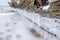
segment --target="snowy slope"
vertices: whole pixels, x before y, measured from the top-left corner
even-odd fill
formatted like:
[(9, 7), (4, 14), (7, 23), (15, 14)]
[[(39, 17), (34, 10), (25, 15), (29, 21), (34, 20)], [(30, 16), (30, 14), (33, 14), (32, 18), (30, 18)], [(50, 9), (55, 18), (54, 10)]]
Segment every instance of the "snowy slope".
[[(28, 18), (34, 22), (39, 25), (38, 26), (40, 27), (41, 25), (45, 29), (54, 34), (57, 34), (55, 36), (57, 36), (57, 40), (59, 40), (60, 39), (60, 36), (59, 35), (60, 35), (60, 32), (59, 32), (60, 30), (59, 29), (60, 29), (60, 25), (59, 24), (60, 24), (60, 21), (59, 21), (60, 19), (50, 18), (49, 17), (42, 17), (40, 14), (37, 13), (34, 13), (34, 12), (33, 13), (32, 12), (28, 12), (26, 11), (25, 10), (23, 11), (23, 10), (19, 10), (18, 8), (17, 11), (19, 14), (22, 14), (24, 16)], [(46, 34), (44, 34), (46, 36), (46, 34), (49, 35), (49, 34), (46, 33)], [(50, 40), (53, 40), (52, 38)], [(48, 39), (49, 40), (49, 39), (51, 36)], [(56, 40), (55, 38), (54, 40)], [(23, 13), (22, 13), (23, 12)], [(43, 35), (43, 34), (42, 34)], [(53, 35), (54, 36), (54, 35)]]

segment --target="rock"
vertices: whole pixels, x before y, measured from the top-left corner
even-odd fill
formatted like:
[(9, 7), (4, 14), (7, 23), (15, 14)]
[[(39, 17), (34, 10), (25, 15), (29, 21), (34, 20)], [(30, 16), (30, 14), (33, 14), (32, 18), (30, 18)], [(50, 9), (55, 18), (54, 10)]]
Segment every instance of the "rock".
[[(11, 2), (9, 2), (9, 5), (12, 7), (23, 9), (27, 10), (28, 12), (28, 10), (33, 11), (37, 12), (35, 11), (40, 12), (41, 12), (40, 8), (37, 9), (35, 5), (34, 7), (34, 0), (11, 0)], [(21, 1), (22, 1), (22, 2), (21, 3)]]
[(60, 16), (60, 1), (58, 0), (56, 1), (51, 3), (50, 5), (51, 5), (49, 9), (48, 9), (51, 14), (56, 16)]
[[(50, 3), (50, 7), (46, 10), (41, 10), (43, 9), (39, 7), (38, 9), (36, 6), (35, 4), (34, 6), (34, 0), (11, 0), (11, 2), (9, 2), (9, 4), (12, 8), (13, 7), (21, 9), (24, 9), (28, 11), (33, 11), (37, 13), (43, 13), (41, 12), (48, 14), (46, 13), (50, 13), (52, 15), (56, 16), (60, 16), (60, 0), (50, 0), (53, 2)], [(38, 0), (38, 1), (39, 1), (40, 0)]]

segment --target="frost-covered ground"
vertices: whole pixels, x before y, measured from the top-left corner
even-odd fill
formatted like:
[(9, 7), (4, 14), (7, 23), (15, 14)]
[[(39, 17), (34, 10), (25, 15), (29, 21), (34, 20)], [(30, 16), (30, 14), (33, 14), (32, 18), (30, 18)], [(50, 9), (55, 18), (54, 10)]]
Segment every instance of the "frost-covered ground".
[[(9, 3), (7, 2), (11, 0), (0, 0), (0, 6), (1, 4), (0, 9), (0, 40), (60, 40), (60, 31), (59, 33), (60, 29), (60, 19), (50, 18), (46, 17), (42, 17), (40, 14), (32, 12), (28, 12), (24, 10), (19, 9), (15, 9), (8, 6), (10, 5), (6, 4)], [(4, 4), (1, 3), (5, 2), (4, 3)]]

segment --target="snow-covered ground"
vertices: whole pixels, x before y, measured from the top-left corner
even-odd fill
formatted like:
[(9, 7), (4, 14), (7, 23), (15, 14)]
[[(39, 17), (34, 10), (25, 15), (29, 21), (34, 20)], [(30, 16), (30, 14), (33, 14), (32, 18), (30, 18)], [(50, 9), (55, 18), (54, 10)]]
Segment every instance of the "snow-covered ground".
[(30, 30), (31, 27), (33, 27), (33, 23), (28, 20), (23, 16), (18, 14), (19, 13), (10, 13), (7, 15), (8, 14), (3, 15), (5, 14), (0, 15), (0, 39), (4, 38), (2, 39), (7, 40), (39, 40), (33, 36), (32, 35), (29, 30)]
[[(26, 10), (16, 9), (9, 7), (8, 3), (7, 5), (8, 1), (11, 1), (9, 0), (0, 0), (0, 5), (4, 5), (2, 6), (0, 6), (0, 40), (60, 40), (60, 31), (59, 33), (60, 29), (60, 19), (50, 18), (46, 17), (42, 17), (40, 14), (32, 12), (27, 12)], [(6, 2), (3, 4), (1, 3)], [(32, 30), (32, 31), (31, 32), (31, 30)]]
[[(60, 21), (59, 21), (60, 19), (56, 19), (56, 18), (42, 17), (40, 14), (37, 13), (34, 13), (34, 12), (32, 13), (32, 12), (28, 12), (24, 10), (25, 11), (17, 9), (17, 11), (19, 14), (21, 14), (27, 18), (28, 18), (33, 21), (32, 22), (36, 23), (38, 25), (38, 27), (41, 27), (45, 29), (47, 29), (43, 31), (46, 31), (46, 33), (45, 32), (43, 33), (43, 32), (41, 32), (42, 33), (41, 35), (43, 35), (44, 36), (45, 35), (46, 38), (46, 40), (60, 40), (60, 32), (59, 31), (60, 31), (59, 29), (60, 29)], [(50, 33), (48, 34), (48, 32), (47, 31), (49, 31)], [(54, 38), (54, 37), (57, 37), (57, 38)], [(47, 37), (46, 35), (48, 35)], [(46, 30), (48, 30), (46, 31)], [(45, 34), (43, 35), (43, 34)], [(53, 37), (53, 36), (55, 36)], [(24, 12), (24, 13), (23, 12)], [(37, 31), (38, 31), (38, 30)], [(52, 38), (53, 37), (53, 38)], [(45, 39), (44, 40), (45, 40)]]

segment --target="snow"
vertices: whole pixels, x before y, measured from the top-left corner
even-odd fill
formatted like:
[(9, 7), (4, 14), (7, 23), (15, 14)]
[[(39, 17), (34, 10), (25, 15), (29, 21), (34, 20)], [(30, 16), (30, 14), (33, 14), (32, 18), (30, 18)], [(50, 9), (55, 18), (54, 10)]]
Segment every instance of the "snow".
[[(9, 35), (13, 36), (12, 37), (12, 39), (10, 40), (17, 40), (17, 38), (14, 38), (18, 35), (20, 35), (22, 37), (18, 40), (29, 40), (27, 39), (32, 40), (39, 40), (37, 39), (31, 35), (29, 31), (28, 26), (29, 24), (29, 27), (34, 25), (31, 25), (34, 23), (29, 22), (27, 19), (22, 16), (18, 14), (14, 13), (12, 15), (12, 13), (9, 15), (3, 15), (3, 13), (0, 17), (0, 27), (1, 25), (0, 29), (0, 33), (3, 33), (2, 37), (1, 35), (0, 37), (7, 39), (5, 38)], [(8, 30), (11, 30), (11, 32), (6, 31)], [(4, 23), (3, 24), (3, 22), (4, 22)], [(14, 24), (15, 23), (17, 24)], [(27, 25), (27, 23), (28, 23), (28, 24)], [(7, 25), (8, 25), (8, 26), (7, 27)]]
[(44, 5), (43, 10), (46, 10), (51, 6), (49, 5), (46, 6), (45, 7)]
[[(48, 36), (49, 37), (48, 39), (50, 38), (50, 40), (57, 40), (60, 39), (59, 37), (60, 32), (59, 32), (60, 30), (59, 30), (60, 28), (57, 27), (60, 27), (60, 25), (59, 25), (60, 23), (59, 23), (60, 21), (57, 20), (60, 20), (60, 19), (56, 19), (56, 18), (42, 17), (40, 14), (37, 13), (34, 13), (34, 12), (32, 13), (32, 12), (28, 12), (24, 10), (24, 13), (20, 13), (23, 12), (23, 10), (19, 10), (19, 9), (17, 9), (18, 14), (19, 13), (22, 14), (24, 16), (30, 19), (34, 22), (38, 24), (38, 26), (41, 26), (49, 31), (57, 35), (57, 39), (53, 38), (53, 39), (51, 38), (51, 36), (50, 37)], [(49, 34), (46, 33), (46, 34), (44, 34), (46, 38), (46, 34), (49, 35)], [(57, 22), (54, 21), (56, 20)], [(47, 28), (49, 28), (49, 30)], [(43, 35), (42, 33), (41, 35)], [(38, 30), (37, 30), (38, 31)], [(40, 31), (41, 32), (41, 31)]]
[[(29, 12), (25, 11), (27, 10), (16, 9), (9, 7), (8, 3), (7, 5), (8, 1), (11, 1), (9, 0), (0, 0), (1, 4), (0, 5), (4, 5), (2, 6), (0, 6), (1, 10), (0, 8), (0, 40), (3, 40), (1, 39), (6, 40), (60, 40), (60, 31), (59, 33), (60, 29), (60, 19), (52, 18), (46, 17), (42, 17), (39, 13)], [(38, 38), (33, 35), (30, 31), (31, 29), (35, 29), (34, 30), (38, 32), (36, 33), (39, 33), (42, 37), (43, 38)], [(41, 30), (41, 26), (45, 29), (52, 33), (57, 35), (57, 37), (55, 37), (55, 36), (50, 34), (42, 29)], [(1, 3), (6, 2), (3, 4)], [(44, 9), (45, 9), (45, 8), (44, 7)]]
[[(7, 39), (5, 38), (9, 35), (12, 36), (12, 39), (10, 38), (12, 40), (16, 40), (17, 38), (15, 37), (18, 35), (22, 36), (22, 37), (18, 39), (23, 40), (29, 40), (27, 39), (34, 40), (41, 40), (33, 36), (29, 30), (29, 28), (33, 28), (34, 29), (45, 38), (41, 39), (44, 40), (55, 40), (60, 39), (60, 38), (59, 34), (60, 36), (59, 27), (60, 29), (59, 25), (60, 27), (59, 23), (58, 23), (60, 19), (55, 19), (46, 17), (43, 17), (39, 14), (32, 12), (28, 12), (24, 10), (16, 9), (18, 11), (12, 12), (4, 12), (2, 9), (2, 12), (0, 14), (0, 27), (1, 25), (0, 29), (0, 33), (3, 33), (3, 35), (1, 35), (1, 37)], [(41, 26), (51, 32), (57, 35), (57, 38), (52, 35), (49, 34), (40, 28), (39, 26)], [(7, 30), (10, 29), (12, 31), (10, 32), (5, 31)], [(26, 17), (33, 21), (34, 22), (32, 22), (27, 19), (26, 18)], [(54, 21), (57, 20), (58, 22), (56, 22)], [(7, 26), (9, 27), (7, 29), (6, 25)], [(35, 22), (36, 24), (32, 23)], [(36, 25), (37, 23), (39, 25)], [(58, 25), (59, 28), (57, 28)], [(47, 29), (48, 27), (49, 29), (50, 30)], [(6, 10), (5, 9), (5, 11), (6, 11)], [(11, 11), (11, 10), (10, 9), (10, 11)], [(4, 23), (3, 24), (3, 22), (4, 22)], [(9, 25), (7, 25), (7, 24), (8, 24)], [(2, 30), (4, 31), (1, 31)], [(44, 35), (43, 36), (43, 34), (44, 34)], [(49, 36), (46, 36), (47, 35)], [(53, 38), (52, 39), (52, 37), (53, 37)], [(16, 38), (16, 39), (15, 39), (15, 38)]]

